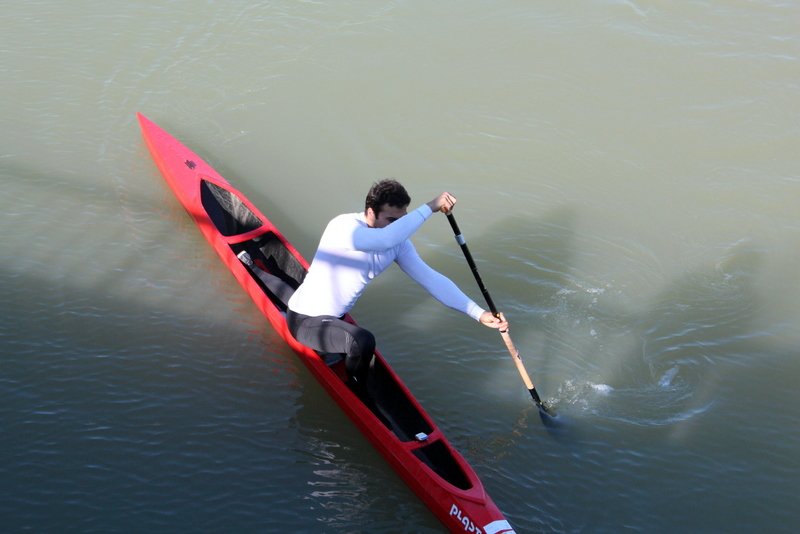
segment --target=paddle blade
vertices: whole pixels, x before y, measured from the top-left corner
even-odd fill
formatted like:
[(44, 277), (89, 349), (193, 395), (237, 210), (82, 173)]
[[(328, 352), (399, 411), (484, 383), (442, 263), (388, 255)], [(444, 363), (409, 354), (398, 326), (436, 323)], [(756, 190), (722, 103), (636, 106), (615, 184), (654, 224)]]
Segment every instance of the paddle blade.
[(534, 386), (529, 391), (533, 400), (537, 407), (541, 418), (544, 424), (551, 426), (557, 425), (557, 421), (558, 415), (553, 408), (542, 401)]

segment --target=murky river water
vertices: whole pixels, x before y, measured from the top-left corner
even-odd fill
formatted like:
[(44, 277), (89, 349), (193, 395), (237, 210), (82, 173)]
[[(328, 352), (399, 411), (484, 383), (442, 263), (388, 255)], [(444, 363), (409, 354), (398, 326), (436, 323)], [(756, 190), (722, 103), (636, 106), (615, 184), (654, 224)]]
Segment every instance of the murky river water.
[[(354, 312), (406, 383), (480, 475), (490, 494), (520, 532), (792, 532), (799, 523), (800, 459), (800, 289), (796, 270), (800, 260), (800, 36), (800, 6), (791, 2), (491, 2), (16, 2), (6, 6), (0, 28), (0, 184), (0, 298), (0, 515), (3, 531), (161, 532), (437, 532), (441, 526), (331, 401), (254, 308), (171, 195), (143, 146), (134, 114), (141, 110), (196, 150), (255, 202), (309, 258), (329, 217), (360, 208), (366, 190), (376, 177), (396, 176), (420, 203), (447, 189), (459, 197), (458, 218), (492, 296), (511, 321), (513, 337), (540, 391), (570, 423), (558, 435), (544, 429), (498, 335), (436, 305), (395, 268), (371, 287)], [(414, 238), (421, 255), (480, 301), (480, 295), (443, 218), (434, 218)]]

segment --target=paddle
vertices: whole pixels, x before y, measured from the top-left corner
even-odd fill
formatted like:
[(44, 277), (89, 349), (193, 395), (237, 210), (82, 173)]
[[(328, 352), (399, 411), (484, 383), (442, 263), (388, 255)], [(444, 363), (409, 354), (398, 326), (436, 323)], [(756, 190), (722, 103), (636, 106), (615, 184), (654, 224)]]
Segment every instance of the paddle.
[[(526, 371), (519, 352), (515, 346), (507, 330), (499, 332), (514, 362), (521, 377), (540, 413), (541, 417), (556, 417), (555, 411), (550, 407), (543, 403), (530, 377)], [(451, 211), (446, 214), (446, 215), (455, 235), (456, 240), (459, 244), (464, 255), (471, 269), (477, 283), (493, 316), (501, 317), (491, 297), (482, 280), (465, 240)]]

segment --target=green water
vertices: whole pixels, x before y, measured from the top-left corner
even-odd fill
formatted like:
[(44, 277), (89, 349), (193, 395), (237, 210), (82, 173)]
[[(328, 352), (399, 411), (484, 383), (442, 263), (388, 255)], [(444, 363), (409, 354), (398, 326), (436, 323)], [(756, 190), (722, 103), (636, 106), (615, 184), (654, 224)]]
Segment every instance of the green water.
[[(798, 143), (800, 139), (798, 6), (781, 2), (593, 3), (505, 2), (164, 2), (13, 2), (0, 24), (0, 184), (0, 297), (0, 515), (4, 531), (80, 532), (161, 531), (437, 532), (440, 525), (331, 401), (260, 316), (168, 191), (141, 141), (134, 113), (144, 112), (203, 156), (270, 217), (308, 258), (329, 218), (358, 208), (374, 179), (394, 175), (408, 187), (416, 205), (447, 189), (458, 197), (458, 221), (541, 394), (570, 422), (558, 435), (543, 428), (499, 337), (433, 302), (395, 269), (372, 285), (353, 314), (377, 335), (382, 352), (477, 473), (518, 532), (791, 532), (800, 520), (795, 504), (800, 482), (800, 393), (800, 291), (795, 270), (800, 258)], [(479, 293), (443, 218), (432, 218), (414, 238), (421, 255), (480, 301)]]

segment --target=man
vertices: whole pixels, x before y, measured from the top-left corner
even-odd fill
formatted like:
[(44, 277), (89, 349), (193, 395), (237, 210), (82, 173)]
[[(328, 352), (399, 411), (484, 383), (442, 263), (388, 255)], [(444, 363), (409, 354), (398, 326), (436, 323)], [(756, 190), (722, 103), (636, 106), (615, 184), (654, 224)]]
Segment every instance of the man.
[(455, 197), (445, 192), (408, 214), (410, 198), (404, 187), (395, 180), (387, 179), (374, 184), (367, 195), (364, 212), (341, 215), (330, 221), (323, 234), (305, 279), (288, 302), (287, 322), (291, 332), (298, 341), (311, 348), (325, 352), (346, 354), (346, 369), (353, 380), (364, 388), (375, 345), (375, 337), (368, 331), (341, 319), (351, 309), (368, 284), (394, 262), (406, 273), (440, 302), (465, 314), (489, 327), (504, 330), (508, 327), (507, 322), (484, 310), (463, 293), (453, 282), (427, 265), (420, 257), (409, 239), (434, 212), (450, 212), (456, 203)]

